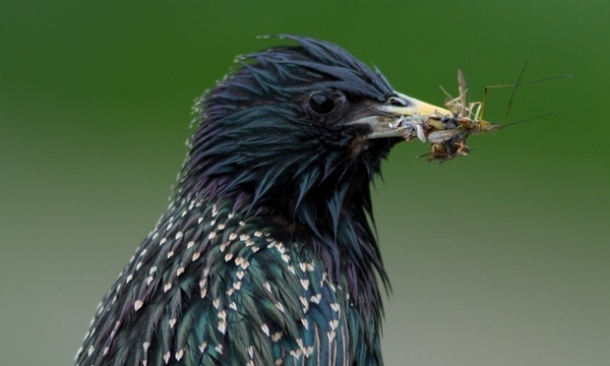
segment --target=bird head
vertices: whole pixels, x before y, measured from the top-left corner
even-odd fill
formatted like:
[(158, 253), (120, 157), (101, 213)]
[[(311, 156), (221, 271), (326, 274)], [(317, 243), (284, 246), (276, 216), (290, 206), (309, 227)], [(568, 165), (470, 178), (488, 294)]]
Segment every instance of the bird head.
[[(276, 47), (238, 58), (239, 67), (210, 90), (196, 103), (194, 110), (199, 123), (191, 142), (190, 152), (184, 165), (177, 200), (187, 200), (194, 195), (208, 201), (234, 200), (237, 209), (269, 217), (284, 239), (311, 243), (322, 254), (330, 272), (361, 272), (374, 267), (385, 283), (386, 278), (371, 224), (373, 220), (370, 192), (371, 182), (380, 171), (381, 162), (396, 143), (404, 140), (400, 131), (395, 128), (395, 122), (402, 118), (451, 113), (445, 109), (428, 104), (395, 91), (378, 69), (373, 70), (342, 49), (332, 44), (300, 36), (280, 36), (298, 45)], [(374, 277), (369, 277), (365, 281), (374, 293)]]
[[(280, 36), (280, 38), (296, 41), (299, 45), (275, 47), (262, 52), (238, 57), (240, 67), (203, 96), (196, 104), (195, 111), (200, 123), (191, 143), (191, 150), (183, 171), (182, 189), (188, 192), (204, 192), (207, 197), (216, 198), (234, 195), (249, 195), (252, 199), (252, 207), (272, 205), (292, 216), (313, 200), (317, 203), (337, 198), (341, 204), (350, 192), (368, 196), (368, 184), (379, 171), (381, 160), (387, 156), (391, 147), (401, 140), (400, 132), (390, 126), (399, 118), (412, 115), (429, 115), (443, 109), (396, 92), (378, 70), (372, 70), (347, 52), (332, 44), (299, 36)], [(343, 197), (335, 197), (338, 189)]]
[(305, 246), (322, 260), (327, 272), (335, 280), (344, 284), (363, 313), (379, 320), (381, 304), (375, 272), (387, 288), (388, 282), (372, 226), (373, 218), (370, 191), (371, 182), (380, 171), (380, 165), (395, 144), (404, 140), (402, 132), (395, 127), (398, 120), (451, 112), (396, 92), (379, 71), (371, 69), (344, 50), (332, 44), (304, 37), (282, 36), (298, 44), (277, 47), (238, 58), (239, 67), (197, 101), (194, 110), (199, 123), (190, 143), (190, 150), (183, 168), (175, 202), (229, 203), (244, 217), (262, 221), (276, 240)]

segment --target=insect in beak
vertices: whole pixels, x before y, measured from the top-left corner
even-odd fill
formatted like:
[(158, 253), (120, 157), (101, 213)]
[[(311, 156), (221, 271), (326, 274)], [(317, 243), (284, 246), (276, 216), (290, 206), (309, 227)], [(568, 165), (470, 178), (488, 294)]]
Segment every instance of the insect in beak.
[[(517, 87), (523, 86), (554, 79), (572, 78), (574, 75), (561, 76), (548, 78), (526, 83), (521, 83), (522, 77), (529, 62), (529, 60), (524, 66), (515, 84), (498, 85), (486, 87), (484, 93), (482, 101), (468, 102), (468, 91), (465, 78), (462, 70), (458, 68), (458, 86), (459, 96), (454, 98), (441, 87), (447, 98), (444, 106), (452, 113), (448, 115), (441, 115), (437, 114), (428, 116), (428, 120), (423, 124), (422, 129), (426, 130), (426, 135), (431, 144), (430, 152), (420, 156), (429, 156), (428, 161), (438, 160), (444, 162), (459, 156), (468, 156), (469, 149), (465, 142), (469, 136), (476, 133), (487, 133), (499, 129), (551, 115), (550, 113), (532, 118), (511, 123), (506, 123)], [(483, 116), (488, 90), (494, 88), (504, 88), (507, 87), (513, 88), (503, 123), (494, 123), (483, 120)]]

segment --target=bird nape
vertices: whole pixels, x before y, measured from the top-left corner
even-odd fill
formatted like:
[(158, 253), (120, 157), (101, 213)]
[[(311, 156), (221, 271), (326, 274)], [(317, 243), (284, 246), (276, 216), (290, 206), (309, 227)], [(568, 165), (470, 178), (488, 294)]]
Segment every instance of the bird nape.
[(100, 304), (76, 358), (76, 365), (379, 365), (383, 364), (380, 345), (382, 306), (377, 277), (385, 287), (389, 286), (373, 231), (370, 184), (393, 145), (403, 140), (405, 118), (412, 118), (414, 130), (419, 130), (416, 117), (450, 112), (396, 92), (378, 70), (372, 70), (336, 45), (304, 37), (281, 36), (298, 44), (278, 47), (239, 58), (240, 67), (203, 96), (193, 108), (198, 122), (174, 197), (152, 232), (147, 236)]

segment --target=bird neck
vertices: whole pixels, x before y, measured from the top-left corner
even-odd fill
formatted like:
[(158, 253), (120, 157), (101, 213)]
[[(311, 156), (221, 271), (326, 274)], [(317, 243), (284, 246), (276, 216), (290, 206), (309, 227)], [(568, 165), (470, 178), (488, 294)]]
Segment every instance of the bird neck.
[(180, 187), (177, 200), (182, 200), (188, 196), (207, 203), (222, 206), (228, 203), (233, 206), (233, 212), (239, 213), (246, 220), (250, 217), (256, 217), (264, 227), (273, 228), (271, 234), (276, 240), (286, 243), (293, 243), (300, 250), (306, 250), (322, 262), (329, 277), (332, 281), (346, 290), (350, 300), (362, 316), (379, 320), (382, 312), (381, 296), (377, 282), (377, 274), (387, 290), (388, 282), (372, 228), (372, 210), (370, 198), (370, 182), (367, 175), (356, 173), (332, 177), (312, 186), (305, 194), (300, 194), (300, 187), (285, 183), (272, 185), (264, 195), (256, 197), (256, 185), (243, 185), (238, 190), (227, 190), (225, 186), (233, 181), (229, 178), (220, 176), (208, 181), (208, 189), (189, 190), (193, 185)]

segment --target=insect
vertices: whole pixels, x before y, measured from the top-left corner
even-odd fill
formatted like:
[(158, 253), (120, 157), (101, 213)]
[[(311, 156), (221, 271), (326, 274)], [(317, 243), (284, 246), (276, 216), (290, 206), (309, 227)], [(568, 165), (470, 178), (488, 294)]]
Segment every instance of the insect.
[[(430, 115), (425, 123), (427, 137), (431, 144), (430, 153), (420, 156), (429, 156), (428, 161), (438, 160), (444, 162), (459, 156), (467, 156), (470, 150), (466, 144), (467, 138), (474, 133), (485, 133), (544, 117), (551, 113), (507, 124), (505, 123), (508, 117), (517, 88), (521, 86), (529, 85), (554, 79), (561, 79), (574, 77), (574, 75), (558, 76), (537, 80), (521, 84), (522, 77), (529, 63), (529, 60), (523, 67), (515, 84), (510, 84), (487, 86), (484, 92), (482, 101), (472, 102), (467, 101), (468, 90), (466, 86), (466, 80), (462, 70), (458, 68), (458, 97), (454, 98), (441, 87), (446, 96), (445, 107), (452, 113), (448, 115), (436, 114)], [(505, 88), (512, 87), (512, 92), (503, 121), (499, 124), (483, 120), (484, 109), (488, 90), (494, 88)]]
[[(458, 97), (454, 98), (441, 87), (447, 98), (445, 102), (445, 107), (452, 113), (449, 115), (431, 115), (426, 124), (431, 128), (428, 134), (428, 139), (431, 143), (430, 152), (421, 156), (429, 156), (428, 161), (439, 160), (443, 162), (447, 161), (459, 156), (465, 156), (469, 154), (469, 149), (466, 143), (467, 138), (473, 133), (478, 132), (488, 132), (505, 127), (507, 125), (488, 122), (482, 119), (487, 92), (490, 87), (486, 87), (483, 100), (475, 102), (468, 102), (467, 97), (468, 91), (465, 78), (462, 69), (458, 69)], [(519, 79), (515, 85), (519, 85), (522, 72)]]
[[(407, 141), (418, 139), (422, 142), (430, 141), (430, 152), (418, 157), (428, 156), (428, 161), (438, 160), (442, 163), (456, 157), (468, 155), (469, 151), (466, 141), (472, 134), (492, 132), (494, 130), (544, 117), (551, 113), (507, 124), (506, 123), (515, 94), (518, 87), (555, 79), (571, 78), (575, 75), (550, 77), (525, 83), (520, 82), (529, 62), (524, 65), (515, 84), (510, 84), (487, 86), (484, 92), (482, 101), (469, 102), (467, 98), (468, 92), (463, 71), (458, 68), (458, 96), (454, 98), (441, 87), (447, 97), (445, 101), (445, 109), (439, 108), (432, 113), (420, 114), (416, 113), (405, 115), (394, 121), (389, 123), (389, 128), (394, 131), (400, 132), (403, 138)], [(484, 111), (488, 90), (494, 88), (506, 88), (512, 86), (512, 92), (504, 118), (502, 123), (494, 123), (483, 120)]]

